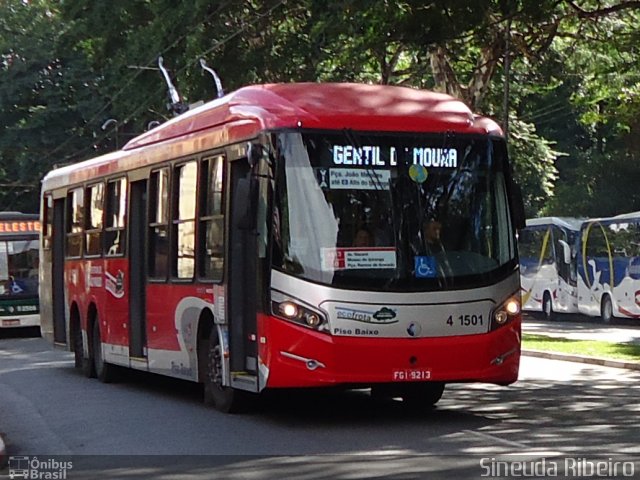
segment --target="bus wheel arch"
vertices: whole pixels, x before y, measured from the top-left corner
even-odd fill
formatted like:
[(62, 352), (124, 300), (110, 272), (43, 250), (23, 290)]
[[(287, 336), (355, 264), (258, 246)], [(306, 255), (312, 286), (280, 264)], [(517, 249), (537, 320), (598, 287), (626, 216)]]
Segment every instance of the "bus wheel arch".
[(608, 293), (604, 293), (602, 297), (601, 304), (601, 311), (600, 315), (601, 319), (604, 323), (610, 323), (613, 316), (613, 306), (611, 297)]
[(552, 297), (551, 293), (547, 290), (546, 290), (543, 295), (542, 310), (545, 320), (553, 320), (555, 315), (554, 314), (553, 304)]

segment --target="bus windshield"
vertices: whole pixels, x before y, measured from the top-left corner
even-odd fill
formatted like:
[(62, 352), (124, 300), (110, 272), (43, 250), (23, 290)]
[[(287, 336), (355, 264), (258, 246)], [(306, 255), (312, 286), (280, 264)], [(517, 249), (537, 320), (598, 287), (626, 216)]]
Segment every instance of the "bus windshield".
[(274, 210), (273, 257), (274, 267), (289, 274), (321, 284), (350, 289), (381, 289), (393, 291), (430, 291), (455, 288), (466, 288), (492, 283), (511, 272), (517, 263), (506, 190), (507, 159), (504, 141), (480, 136), (457, 135), (451, 133), (436, 135), (379, 134), (373, 135), (345, 131), (340, 133), (290, 132), (277, 134), (278, 159)]
[(38, 262), (39, 256), (37, 239), (30, 240), (27, 239), (23, 240), (0, 240), (0, 298), (13, 297), (32, 297), (38, 295)]

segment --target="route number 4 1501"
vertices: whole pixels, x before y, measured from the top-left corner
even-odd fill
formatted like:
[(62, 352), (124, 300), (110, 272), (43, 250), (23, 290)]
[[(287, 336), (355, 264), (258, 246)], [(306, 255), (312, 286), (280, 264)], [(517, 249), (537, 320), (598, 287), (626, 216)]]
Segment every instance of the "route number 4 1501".
[(449, 316), (446, 322), (448, 325), (452, 326), (455, 324), (462, 326), (474, 326), (483, 325), (483, 315), (467, 314), (459, 315), (455, 320), (453, 315)]

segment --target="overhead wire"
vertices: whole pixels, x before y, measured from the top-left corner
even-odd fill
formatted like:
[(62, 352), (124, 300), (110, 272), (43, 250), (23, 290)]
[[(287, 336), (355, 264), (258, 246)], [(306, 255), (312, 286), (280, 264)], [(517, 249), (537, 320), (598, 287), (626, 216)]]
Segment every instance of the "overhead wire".
[[(93, 115), (85, 124), (89, 125), (93, 124), (100, 116), (104, 112), (115, 103), (115, 102), (142, 73), (145, 69), (140, 69), (133, 72), (125, 81), (123, 86), (110, 98), (108, 102)], [(108, 137), (110, 133), (106, 133), (101, 136), (95, 138), (91, 145), (80, 151), (66, 156), (62, 161), (65, 161), (72, 157), (76, 157), (78, 153), (84, 154), (89, 150), (93, 149), (95, 144)], [(70, 137), (55, 148), (43, 159), (46, 160), (78, 138), (82, 138), (81, 134)], [(159, 55), (163, 55), (194, 31), (189, 28), (186, 32), (179, 36), (170, 44), (161, 51)], [(222, 3), (202, 20), (201, 23), (207, 22), (215, 15), (219, 14), (222, 9), (228, 6), (231, 2), (227, 1)], [(147, 67), (154, 64), (157, 59), (158, 55), (154, 55), (143, 67)], [(168, 14), (174, 7), (169, 6), (164, 13)]]
[[(245, 31), (262, 18), (269, 15), (277, 8), (284, 4), (288, 0), (281, 0), (268, 9), (266, 13), (257, 16), (254, 20), (244, 23), (243, 27), (237, 30), (221, 40), (217, 42), (211, 47), (203, 52), (199, 55), (186, 63), (183, 67), (175, 71), (174, 75), (177, 76), (184, 72), (185, 70), (198, 64), (200, 59), (214, 51), (216, 49), (224, 45)], [(101, 140), (97, 139), (80, 151), (76, 151), (62, 159), (62, 164), (71, 159), (81, 156), (93, 149), (95, 144)], [(140, 105), (130, 112), (122, 123), (127, 123), (148, 108), (148, 103), (146, 102)], [(193, 31), (191, 28), (190, 30), (164, 50), (162, 53), (166, 52)], [(159, 85), (154, 92), (154, 96), (162, 94), (166, 87), (163, 83), (159, 83)], [(101, 138), (105, 138), (110, 134), (106, 133)]]

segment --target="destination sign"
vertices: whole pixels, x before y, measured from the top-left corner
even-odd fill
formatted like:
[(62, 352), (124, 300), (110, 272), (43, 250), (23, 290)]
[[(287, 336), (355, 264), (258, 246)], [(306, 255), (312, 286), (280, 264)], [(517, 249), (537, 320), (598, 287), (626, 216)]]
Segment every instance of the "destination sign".
[(41, 228), (40, 222), (36, 220), (32, 221), (0, 221), (0, 233), (35, 233), (40, 232)]
[[(398, 150), (396, 147), (366, 146), (356, 147), (349, 145), (332, 145), (332, 156), (334, 165), (375, 166), (393, 166), (397, 165), (398, 159)], [(421, 165), (425, 167), (456, 168), (458, 164), (458, 151), (454, 148), (416, 147), (411, 148), (404, 148), (405, 154), (408, 154), (413, 164)]]

